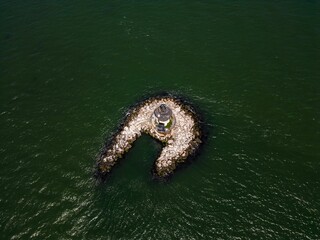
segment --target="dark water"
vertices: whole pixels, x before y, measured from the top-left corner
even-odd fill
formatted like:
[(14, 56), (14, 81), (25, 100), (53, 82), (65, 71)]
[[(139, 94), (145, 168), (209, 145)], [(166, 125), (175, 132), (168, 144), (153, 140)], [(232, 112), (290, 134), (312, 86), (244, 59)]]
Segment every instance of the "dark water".
[[(320, 36), (319, 1), (82, 1), (42, 1), (2, 0), (0, 4), (0, 184), (0, 239), (265, 239), (320, 239), (320, 112), (319, 50)], [(92, 166), (105, 138), (113, 132), (128, 107), (142, 97), (160, 91), (166, 91), (187, 96), (204, 115), (209, 136), (201, 154), (194, 163), (178, 171), (168, 184), (152, 181), (150, 169), (161, 147), (149, 137), (142, 137), (114, 171), (106, 184), (95, 187), (92, 175)]]

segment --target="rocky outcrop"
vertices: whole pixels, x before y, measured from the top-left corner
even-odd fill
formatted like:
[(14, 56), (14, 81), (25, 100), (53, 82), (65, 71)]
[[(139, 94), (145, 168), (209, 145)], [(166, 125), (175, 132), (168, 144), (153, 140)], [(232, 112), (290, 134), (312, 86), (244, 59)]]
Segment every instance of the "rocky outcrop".
[[(112, 168), (123, 155), (131, 148), (131, 144), (143, 133), (146, 133), (165, 144), (157, 160), (155, 161), (154, 170), (155, 175), (159, 177), (165, 177), (171, 174), (176, 168), (179, 163), (183, 162), (192, 154), (196, 151), (201, 143), (201, 134), (197, 116), (190, 106), (182, 103), (179, 99), (168, 96), (166, 97), (159, 97), (149, 98), (130, 110), (127, 114), (127, 116), (117, 134), (115, 134), (110, 142), (102, 153), (98, 161), (97, 168), (97, 173), (98, 177), (104, 179), (106, 175), (110, 172)], [(175, 118), (175, 122), (170, 132), (166, 134), (161, 134), (157, 132), (152, 120), (152, 117), (155, 109), (162, 104), (166, 104), (172, 111)]]

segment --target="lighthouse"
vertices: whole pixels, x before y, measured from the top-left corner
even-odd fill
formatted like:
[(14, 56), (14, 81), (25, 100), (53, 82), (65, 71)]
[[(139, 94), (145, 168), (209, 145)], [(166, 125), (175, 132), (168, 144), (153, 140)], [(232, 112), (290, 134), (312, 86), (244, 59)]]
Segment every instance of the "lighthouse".
[(169, 133), (172, 128), (174, 124), (173, 124), (175, 120), (171, 109), (165, 104), (162, 104), (154, 110), (154, 120), (155, 118), (154, 124), (155, 122), (157, 132), (161, 134), (165, 134)]

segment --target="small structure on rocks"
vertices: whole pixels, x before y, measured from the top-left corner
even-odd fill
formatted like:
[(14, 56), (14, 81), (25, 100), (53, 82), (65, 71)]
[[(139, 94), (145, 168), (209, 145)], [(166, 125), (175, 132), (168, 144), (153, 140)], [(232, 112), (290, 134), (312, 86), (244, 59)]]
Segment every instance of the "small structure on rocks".
[(173, 123), (175, 119), (172, 113), (172, 111), (166, 104), (162, 104), (154, 110), (154, 118), (153, 120), (157, 130), (159, 134), (166, 134), (170, 133), (171, 130), (174, 125)]
[(155, 161), (154, 174), (159, 177), (165, 177), (169, 175), (175, 170), (179, 163), (183, 162), (192, 154), (196, 151), (201, 143), (201, 133), (198, 118), (193, 109), (188, 105), (183, 103), (178, 98), (167, 96), (165, 97), (158, 97), (150, 98), (131, 108), (119, 130), (112, 138), (103, 151), (98, 161), (97, 168), (97, 175), (100, 179), (104, 179), (118, 160), (126, 152), (131, 148), (131, 144), (143, 133), (148, 134), (165, 144), (157, 160)]

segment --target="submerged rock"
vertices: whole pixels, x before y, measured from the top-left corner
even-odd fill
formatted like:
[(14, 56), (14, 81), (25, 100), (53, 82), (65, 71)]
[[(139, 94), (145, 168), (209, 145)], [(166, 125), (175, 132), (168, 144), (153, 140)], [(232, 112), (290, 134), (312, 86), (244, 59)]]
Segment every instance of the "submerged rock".
[(201, 143), (201, 133), (199, 125), (198, 118), (192, 108), (175, 97), (167, 96), (165, 97), (156, 97), (147, 99), (131, 109), (127, 114), (125, 120), (117, 134), (115, 134), (110, 142), (102, 153), (98, 161), (97, 168), (97, 175), (100, 179), (104, 179), (118, 160), (126, 152), (131, 148), (133, 142), (144, 133), (151, 135), (154, 138), (165, 144), (154, 165), (154, 174), (158, 177), (165, 177), (171, 174), (176, 168), (179, 163), (183, 162), (192, 154), (196, 151)]

